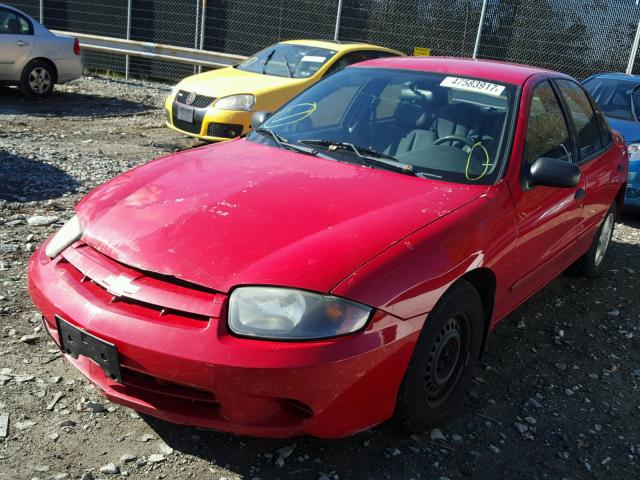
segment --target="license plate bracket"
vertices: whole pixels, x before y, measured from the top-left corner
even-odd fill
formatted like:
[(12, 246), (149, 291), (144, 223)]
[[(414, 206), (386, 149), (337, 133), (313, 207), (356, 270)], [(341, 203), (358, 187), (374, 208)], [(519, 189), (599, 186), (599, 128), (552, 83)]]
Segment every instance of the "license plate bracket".
[(193, 124), (194, 122), (194, 110), (192, 109), (178, 106), (177, 112), (177, 116), (178, 120), (184, 121)]
[(75, 359), (82, 355), (90, 359), (99, 365), (102, 369), (107, 377), (122, 384), (122, 377), (118, 352), (116, 346), (91, 334), (80, 328), (74, 326), (57, 315), (55, 317), (58, 329), (61, 347), (62, 351)]

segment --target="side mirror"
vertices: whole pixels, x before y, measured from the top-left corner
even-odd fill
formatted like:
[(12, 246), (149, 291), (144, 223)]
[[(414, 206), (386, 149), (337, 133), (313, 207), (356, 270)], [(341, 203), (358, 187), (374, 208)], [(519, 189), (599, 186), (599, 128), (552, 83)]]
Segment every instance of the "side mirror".
[(528, 186), (531, 187), (538, 185), (543, 186), (563, 188), (571, 188), (577, 186), (580, 180), (581, 172), (578, 166), (565, 160), (546, 157), (541, 157), (534, 161), (530, 168), (530, 172)]
[(263, 111), (257, 111), (252, 114), (250, 122), (250, 128), (253, 129), (255, 128), (266, 121), (271, 114), (271, 112)]

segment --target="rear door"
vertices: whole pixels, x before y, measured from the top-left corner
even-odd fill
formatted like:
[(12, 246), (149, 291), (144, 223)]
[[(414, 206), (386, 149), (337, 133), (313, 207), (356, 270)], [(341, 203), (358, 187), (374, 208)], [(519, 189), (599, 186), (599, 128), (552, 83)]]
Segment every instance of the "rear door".
[[(511, 185), (516, 211), (518, 230), (517, 251), (518, 274), (512, 288), (516, 298), (522, 298), (528, 296), (566, 268), (568, 259), (580, 231), (584, 194), (584, 179), (574, 188), (559, 188), (543, 186), (527, 187), (523, 180), (517, 185)], [(576, 159), (576, 152), (569, 125), (556, 92), (549, 80), (543, 80), (533, 88), (530, 100), (522, 165), (521, 178), (525, 179), (533, 162), (541, 157), (550, 157), (572, 162)]]
[(0, 7), (0, 80), (18, 81), (23, 66), (29, 57), (34, 45), (34, 32), (32, 23), (27, 18), (11, 9)]
[(612, 181), (616, 166), (614, 163), (618, 157), (618, 153), (613, 146), (611, 134), (600, 110), (595, 107), (588, 95), (578, 83), (568, 79), (556, 79), (555, 81), (563, 100), (570, 118), (572, 133), (578, 148), (578, 157), (577, 162), (580, 167), (585, 183), (586, 196), (584, 202), (582, 231), (586, 234), (586, 239), (590, 240), (595, 230), (599, 225), (610, 207), (617, 191), (617, 184)]

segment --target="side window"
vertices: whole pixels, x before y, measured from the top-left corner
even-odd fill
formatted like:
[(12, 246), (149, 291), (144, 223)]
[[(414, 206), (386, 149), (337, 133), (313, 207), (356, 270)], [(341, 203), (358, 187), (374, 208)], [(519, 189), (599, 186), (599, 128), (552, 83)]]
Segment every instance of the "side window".
[(561, 108), (553, 89), (547, 80), (535, 87), (532, 97), (527, 125), (524, 156), (523, 160), (525, 164), (531, 164), (539, 157), (548, 157), (562, 159), (570, 162), (572, 148), (568, 128)]
[(401, 89), (406, 88), (403, 84), (398, 82), (396, 83), (391, 82), (380, 92), (379, 101), (375, 113), (375, 118), (379, 120), (393, 118), (399, 104), (398, 98), (399, 100)]
[(0, 35), (4, 34), (17, 35), (21, 34), (26, 35), (33, 35), (33, 27), (30, 21), (22, 16), (17, 14), (11, 10), (0, 8)]
[(577, 141), (580, 160), (585, 159), (602, 148), (602, 140), (598, 124), (598, 120), (590, 101), (585, 92), (580, 86), (572, 81), (562, 79), (556, 81), (562, 95), (565, 99), (575, 126), (577, 134)]
[(345, 86), (337, 89), (317, 102), (315, 114), (313, 117), (313, 127), (337, 127), (336, 119), (341, 121), (358, 87), (356, 86)]
[(612, 142), (611, 130), (610, 130), (608, 122), (605, 115), (599, 107), (600, 106), (595, 105), (596, 118), (598, 123), (600, 134), (601, 143), (603, 148), (608, 147)]
[(336, 72), (350, 65), (367, 60), (378, 58), (385, 55), (379, 55), (386, 52), (370, 51), (354, 51), (356, 52), (351, 52), (344, 55), (335, 62), (327, 71), (325, 75), (326, 76)]
[(33, 26), (31, 21), (21, 15), (18, 15), (19, 31), (20, 34), (27, 35), (33, 35)]
[(16, 15), (13, 11), (2, 9), (0, 7), (0, 34), (19, 34), (19, 23)]

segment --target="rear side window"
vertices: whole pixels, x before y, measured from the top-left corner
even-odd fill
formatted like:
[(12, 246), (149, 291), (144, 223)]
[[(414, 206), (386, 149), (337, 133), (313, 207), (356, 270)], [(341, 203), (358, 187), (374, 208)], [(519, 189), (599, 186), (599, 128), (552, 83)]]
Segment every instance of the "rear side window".
[(386, 57), (397, 56), (396, 54), (389, 52), (370, 50), (364, 50), (360, 51), (356, 51), (345, 54), (334, 63), (328, 70), (325, 75), (329, 75), (353, 64), (369, 60)]
[(534, 89), (530, 106), (525, 145), (524, 164), (532, 164), (537, 158), (546, 157), (561, 159), (570, 162), (572, 158), (571, 153), (572, 148), (568, 128), (558, 100), (553, 89), (548, 81), (544, 81)]
[(586, 93), (579, 85), (571, 81), (562, 79), (556, 81), (561, 92), (566, 101), (568, 107), (576, 129), (578, 148), (580, 160), (584, 159), (596, 152), (602, 149), (603, 145), (597, 118), (596, 114)]
[(0, 8), (0, 35), (4, 34), (15, 35), (33, 35), (33, 27), (30, 21), (26, 18), (18, 14), (11, 10)]

